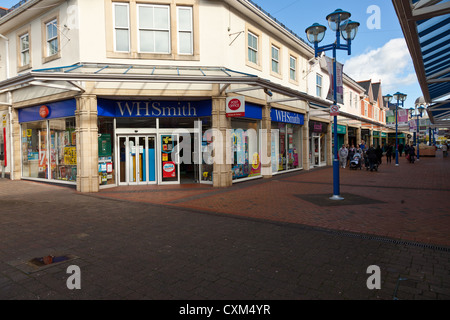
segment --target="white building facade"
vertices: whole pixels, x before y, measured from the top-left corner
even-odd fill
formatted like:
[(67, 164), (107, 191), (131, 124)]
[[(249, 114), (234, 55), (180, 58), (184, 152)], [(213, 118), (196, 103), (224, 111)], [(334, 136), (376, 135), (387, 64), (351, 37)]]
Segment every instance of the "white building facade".
[[(230, 186), (235, 182), (267, 177), (295, 170), (308, 170), (315, 165), (331, 165), (332, 132), (328, 108), (332, 104), (325, 96), (316, 94), (316, 83), (311, 86), (311, 63), (314, 59), (314, 50), (301, 39), (247, 0), (131, 0), (127, 1), (99, 0), (29, 0), (0, 18), (0, 112), (5, 130), (6, 170), (12, 179), (26, 179), (74, 184), (80, 192), (97, 192), (101, 188), (120, 185), (175, 184), (189, 182), (213, 184), (218, 187)], [(354, 81), (347, 79), (352, 97), (361, 93)], [(321, 145), (318, 156), (315, 150), (316, 142)], [(323, 92), (329, 90), (324, 79)]]

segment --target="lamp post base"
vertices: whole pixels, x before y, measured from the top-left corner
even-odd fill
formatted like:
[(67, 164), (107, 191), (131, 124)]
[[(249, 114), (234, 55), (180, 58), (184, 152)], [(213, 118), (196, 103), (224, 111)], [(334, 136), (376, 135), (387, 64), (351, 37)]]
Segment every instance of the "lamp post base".
[(332, 200), (344, 200), (344, 198), (338, 195), (334, 195), (328, 199)]

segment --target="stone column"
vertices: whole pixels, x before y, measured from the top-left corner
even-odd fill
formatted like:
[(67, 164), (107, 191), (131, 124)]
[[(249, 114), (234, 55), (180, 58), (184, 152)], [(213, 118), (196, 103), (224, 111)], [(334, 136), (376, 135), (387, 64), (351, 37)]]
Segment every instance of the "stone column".
[(356, 140), (355, 144), (356, 143), (355, 147), (359, 146), (361, 143), (361, 127), (358, 127), (356, 130)]
[(304, 125), (302, 127), (302, 165), (304, 170), (310, 170), (310, 141), (309, 121), (309, 117), (305, 117)]
[(345, 145), (349, 144), (348, 129), (348, 125), (346, 125), (346, 132), (344, 136), (344, 143)]
[[(261, 133), (260, 137), (262, 138), (261, 145), (260, 155), (261, 163), (261, 173), (264, 178), (272, 178), (271, 153), (271, 111), (271, 107), (267, 104), (263, 108), (262, 112)], [(265, 156), (262, 154), (265, 150)]]
[(227, 139), (227, 129), (231, 129), (231, 119), (226, 117), (226, 96), (212, 97), (212, 128), (214, 131), (214, 151), (213, 156), (215, 159), (213, 167), (213, 187), (228, 187), (232, 185), (231, 156), (231, 150), (230, 139)]
[(81, 95), (76, 97), (76, 103), (77, 105), (75, 114), (76, 120), (76, 130), (77, 162), (77, 191), (82, 192), (99, 192), (98, 157), (98, 136), (97, 113), (97, 99), (95, 95)]
[(333, 164), (333, 150), (334, 152), (333, 144), (334, 140), (333, 135), (333, 126), (334, 126), (333, 122), (331, 122), (327, 124), (324, 125), (327, 125), (327, 135), (326, 144), (327, 144), (326, 148), (327, 152), (326, 163), (328, 166), (332, 166)]
[(9, 163), (10, 169), (10, 176), (11, 180), (20, 180), (22, 175), (21, 170), (22, 166), (21, 165), (21, 127), (19, 123), (18, 110), (13, 108), (12, 109), (11, 125), (10, 129), (12, 133), (11, 149), (9, 150), (13, 150), (13, 158), (11, 158), (11, 155), (8, 155), (8, 161), (12, 161)]

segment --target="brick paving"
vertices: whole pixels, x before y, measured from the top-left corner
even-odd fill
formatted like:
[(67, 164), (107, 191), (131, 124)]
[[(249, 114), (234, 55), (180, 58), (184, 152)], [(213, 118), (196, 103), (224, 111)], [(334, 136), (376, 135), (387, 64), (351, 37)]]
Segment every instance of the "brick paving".
[[(0, 180), (0, 299), (23, 300), (83, 299), (208, 300), (379, 299), (450, 300), (450, 216), (448, 208), (450, 161), (439, 153), (436, 158), (424, 158), (412, 165), (401, 157), (399, 166), (382, 165), (379, 172), (341, 170), (341, 193), (370, 198), (370, 203), (353, 203), (335, 206), (326, 205), (326, 199), (332, 192), (332, 168), (325, 168), (288, 174), (236, 184), (223, 190), (201, 185), (122, 187), (103, 189), (99, 194), (81, 194), (70, 188), (27, 181)], [(46, 255), (73, 255), (73, 260), (41, 268), (28, 266), (28, 260)], [(78, 265), (81, 271), (81, 290), (69, 290), (66, 285), (68, 265)], [(369, 290), (366, 285), (369, 265), (379, 265), (381, 272), (381, 290)], [(319, 206), (298, 195), (324, 195), (324, 203)]]

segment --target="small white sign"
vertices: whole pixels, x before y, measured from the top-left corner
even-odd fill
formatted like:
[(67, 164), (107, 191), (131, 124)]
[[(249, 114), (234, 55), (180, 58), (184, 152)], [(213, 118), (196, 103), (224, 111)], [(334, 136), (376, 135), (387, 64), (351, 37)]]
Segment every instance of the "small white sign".
[(227, 97), (226, 102), (226, 116), (229, 117), (244, 117), (245, 115), (245, 97), (241, 96), (236, 96), (238, 97)]
[(338, 105), (332, 105), (330, 109), (330, 115), (333, 116), (338, 116), (339, 114), (339, 109), (340, 109)]

